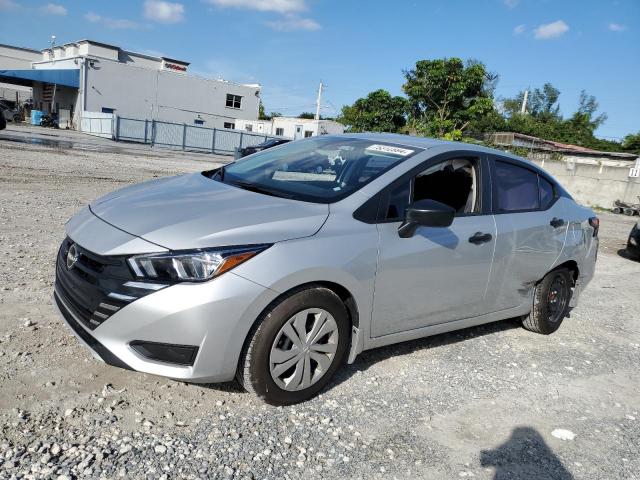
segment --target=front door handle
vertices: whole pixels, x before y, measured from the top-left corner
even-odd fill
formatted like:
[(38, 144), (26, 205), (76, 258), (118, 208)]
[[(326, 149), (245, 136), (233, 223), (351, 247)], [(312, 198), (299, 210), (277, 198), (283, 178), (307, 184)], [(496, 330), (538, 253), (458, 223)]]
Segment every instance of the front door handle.
[(557, 228), (564, 225), (565, 223), (564, 219), (563, 219), (555, 217), (550, 221), (550, 225), (555, 228)]
[(492, 235), (488, 233), (476, 232), (473, 236), (469, 238), (469, 242), (474, 244), (477, 245), (488, 242), (492, 240)]

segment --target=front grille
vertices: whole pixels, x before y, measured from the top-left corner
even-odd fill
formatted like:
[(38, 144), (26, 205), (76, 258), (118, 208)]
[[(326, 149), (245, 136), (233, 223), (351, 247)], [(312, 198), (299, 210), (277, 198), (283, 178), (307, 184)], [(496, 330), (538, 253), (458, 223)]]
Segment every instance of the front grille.
[(135, 279), (127, 266), (125, 257), (105, 256), (99, 256), (75, 244), (79, 259), (71, 268), (67, 268), (67, 255), (73, 242), (70, 238), (66, 238), (59, 249), (56, 265), (56, 291), (73, 315), (86, 327), (92, 330), (98, 327), (112, 315), (128, 304), (137, 299), (152, 292), (147, 290), (129, 287), (124, 284)]

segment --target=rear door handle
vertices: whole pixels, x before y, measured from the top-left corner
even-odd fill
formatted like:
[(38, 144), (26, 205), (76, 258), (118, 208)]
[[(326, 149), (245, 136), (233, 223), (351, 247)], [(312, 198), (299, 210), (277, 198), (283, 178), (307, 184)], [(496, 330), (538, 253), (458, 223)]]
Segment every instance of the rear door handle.
[(565, 223), (564, 219), (563, 219), (555, 217), (550, 221), (550, 225), (555, 228), (565, 225)]
[(488, 242), (492, 240), (492, 235), (488, 233), (476, 232), (473, 236), (469, 238), (469, 242), (474, 244), (477, 245)]

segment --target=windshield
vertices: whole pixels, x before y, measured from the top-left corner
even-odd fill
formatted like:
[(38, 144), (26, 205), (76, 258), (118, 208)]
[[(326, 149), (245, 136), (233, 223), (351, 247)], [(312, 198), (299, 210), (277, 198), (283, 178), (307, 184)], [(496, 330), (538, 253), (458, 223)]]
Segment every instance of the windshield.
[(414, 147), (399, 146), (381, 142), (346, 137), (326, 136), (291, 142), (279, 147), (257, 153), (229, 165), (217, 172), (213, 178), (219, 181), (257, 192), (299, 200), (320, 203), (332, 203), (348, 196), (394, 166), (422, 150)]

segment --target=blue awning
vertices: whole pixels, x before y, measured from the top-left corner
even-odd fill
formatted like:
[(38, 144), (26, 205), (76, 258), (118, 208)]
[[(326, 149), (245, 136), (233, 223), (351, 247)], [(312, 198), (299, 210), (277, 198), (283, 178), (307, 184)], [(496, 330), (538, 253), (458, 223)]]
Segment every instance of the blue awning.
[(35, 81), (66, 86), (75, 88), (79, 88), (79, 69), (33, 69), (29, 70), (0, 70), (0, 81), (10, 81), (11, 78), (23, 81)]

